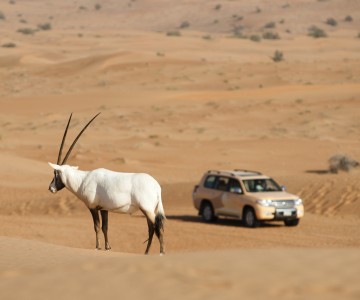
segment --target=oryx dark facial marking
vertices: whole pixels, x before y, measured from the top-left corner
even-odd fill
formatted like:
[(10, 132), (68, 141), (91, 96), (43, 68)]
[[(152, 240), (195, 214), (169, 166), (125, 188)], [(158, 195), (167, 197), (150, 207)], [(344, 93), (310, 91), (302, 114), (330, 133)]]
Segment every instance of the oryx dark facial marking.
[(57, 193), (55, 192), (59, 191), (65, 187), (65, 186), (62, 181), (60, 176), (59, 171), (55, 170), (54, 171), (54, 177), (49, 186), (49, 191), (53, 193)]

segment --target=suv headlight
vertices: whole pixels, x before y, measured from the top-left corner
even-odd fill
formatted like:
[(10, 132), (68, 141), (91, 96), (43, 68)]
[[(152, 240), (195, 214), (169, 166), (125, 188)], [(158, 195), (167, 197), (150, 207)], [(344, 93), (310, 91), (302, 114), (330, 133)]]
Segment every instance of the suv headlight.
[(267, 207), (272, 206), (272, 200), (264, 199), (260, 199), (262, 200), (258, 200), (256, 201), (259, 205)]
[(303, 199), (299, 198), (295, 200), (295, 205), (297, 206), (302, 205), (302, 200)]

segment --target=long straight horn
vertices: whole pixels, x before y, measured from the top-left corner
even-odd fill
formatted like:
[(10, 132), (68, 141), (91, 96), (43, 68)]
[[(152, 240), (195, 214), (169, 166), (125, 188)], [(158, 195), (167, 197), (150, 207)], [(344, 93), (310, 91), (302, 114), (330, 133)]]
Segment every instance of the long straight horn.
[(72, 112), (71, 114), (68, 121), (64, 134), (62, 140), (58, 156), (57, 164), (59, 165), (61, 161), (62, 152), (64, 144), (68, 130), (71, 120), (72, 116)]
[(69, 156), (70, 155), (73, 148), (78, 140), (82, 134), (91, 123), (100, 113), (99, 113), (93, 117), (81, 131), (75, 139), (69, 149), (61, 165), (65, 164)]

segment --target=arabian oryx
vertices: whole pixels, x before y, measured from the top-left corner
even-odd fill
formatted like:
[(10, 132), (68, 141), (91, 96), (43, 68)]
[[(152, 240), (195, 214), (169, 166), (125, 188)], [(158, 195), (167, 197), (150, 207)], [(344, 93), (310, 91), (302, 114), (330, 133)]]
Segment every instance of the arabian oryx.
[(149, 237), (147, 243), (145, 254), (148, 254), (154, 233), (158, 237), (160, 244), (160, 255), (164, 254), (164, 247), (163, 236), (165, 216), (161, 196), (161, 188), (157, 181), (148, 174), (138, 173), (125, 173), (115, 172), (105, 169), (98, 169), (91, 171), (81, 171), (76, 167), (70, 166), (65, 164), (74, 146), (82, 134), (90, 124), (99, 114), (92, 118), (77, 136), (67, 152), (62, 162), (61, 160), (62, 152), (67, 133), (71, 120), (72, 114), (71, 114), (66, 127), (61, 144), (58, 157), (57, 164), (48, 163), (54, 170), (54, 177), (48, 188), (53, 194), (65, 187), (81, 200), (89, 209), (93, 219), (96, 236), (96, 249), (100, 249), (99, 237), (100, 225), (99, 211), (102, 219), (102, 229), (105, 240), (105, 250), (111, 250), (107, 235), (108, 223), (108, 211), (118, 213), (126, 213), (131, 214), (139, 210), (144, 214), (147, 220)]

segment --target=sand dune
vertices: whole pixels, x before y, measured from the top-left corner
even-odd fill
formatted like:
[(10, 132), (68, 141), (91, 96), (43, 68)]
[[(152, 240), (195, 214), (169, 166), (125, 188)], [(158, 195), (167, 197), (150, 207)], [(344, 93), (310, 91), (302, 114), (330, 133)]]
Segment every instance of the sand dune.
[[(305, 0), (285, 1), (115, 1), (91, 2), (57, 1), (18, 1), (2, 3), (0, 20), (0, 299), (89, 299), (101, 297), (199, 299), (210, 298), (329, 299), (358, 299), (360, 295), (358, 284), (360, 235), (359, 169), (332, 175), (328, 171), (328, 158), (335, 154), (347, 154), (360, 161), (360, 67), (359, 36), (360, 12), (357, 2), (351, 0), (311, 1)], [(93, 115), (102, 113), (81, 139), (69, 159), (69, 163), (86, 170), (104, 167), (117, 171), (150, 173), (161, 183), (167, 220), (165, 230), (167, 256), (158, 258), (159, 244), (154, 241), (149, 258), (143, 256), (147, 234), (146, 220), (139, 212), (133, 216), (110, 214), (109, 234), (112, 252), (94, 251), (95, 238), (90, 214), (85, 206), (66, 190), (52, 196), (47, 189), (53, 174), (47, 162), (56, 162), (64, 127), (71, 112), (74, 113), (65, 148)], [(239, 220), (221, 219), (216, 224), (203, 224), (192, 206), (191, 191), (207, 169), (255, 169), (272, 176), (290, 192), (300, 195), (305, 205), (305, 216), (296, 228), (287, 228), (280, 222), (268, 224), (254, 230), (244, 228)], [(314, 25), (324, 30), (328, 38), (308, 37), (308, 28)], [(273, 62), (275, 50), (283, 52), (283, 61)], [(266, 32), (279, 35), (279, 39), (262, 38)], [(18, 32), (21, 28), (31, 30), (32, 35)], [(37, 30), (43, 26), (47, 22), (50, 30)]]
[(164, 257), (149, 257), (75, 249), (44, 244), (37, 242), (6, 238), (1, 238), (0, 242), (1, 252), (6, 255), (10, 250), (12, 258), (17, 261), (1, 262), (1, 296), (7, 299), (28, 299), (30, 290), (39, 299), (47, 299), (51, 297), (55, 299), (93, 299), (99, 297), (114, 297), (125, 296), (131, 299), (147, 297), (164, 299), (170, 296), (175, 299), (197, 299), (205, 297), (212, 299), (219, 298), (236, 299), (240, 296), (255, 298), (265, 297), (287, 299), (295, 297), (314, 299), (356, 299), (360, 292), (357, 279), (358, 270), (352, 266), (359, 260), (359, 252), (355, 250), (302, 250), (298, 249), (280, 250), (229, 250), (222, 252), (201, 252), (184, 255), (176, 254)]

